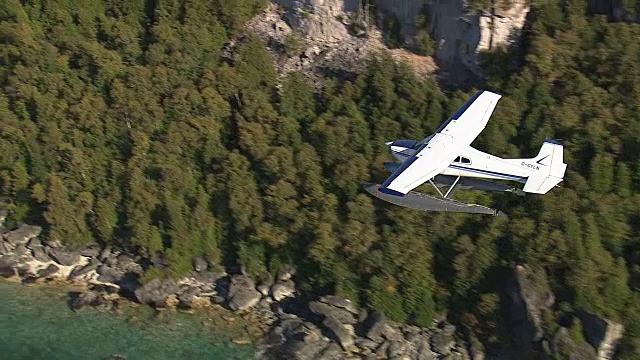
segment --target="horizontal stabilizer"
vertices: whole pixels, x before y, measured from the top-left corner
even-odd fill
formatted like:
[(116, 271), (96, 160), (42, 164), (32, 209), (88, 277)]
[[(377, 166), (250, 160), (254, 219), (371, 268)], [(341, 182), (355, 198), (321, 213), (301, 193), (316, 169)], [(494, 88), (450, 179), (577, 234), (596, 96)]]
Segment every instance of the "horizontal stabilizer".
[(414, 191), (410, 191), (405, 195), (379, 191), (381, 186), (378, 184), (363, 184), (363, 189), (374, 196), (380, 199), (396, 205), (423, 211), (457, 212), (460, 213), (475, 213), (488, 214), (500, 217), (507, 218), (506, 214), (498, 210), (475, 204), (470, 204), (447, 198), (440, 198), (420, 193)]

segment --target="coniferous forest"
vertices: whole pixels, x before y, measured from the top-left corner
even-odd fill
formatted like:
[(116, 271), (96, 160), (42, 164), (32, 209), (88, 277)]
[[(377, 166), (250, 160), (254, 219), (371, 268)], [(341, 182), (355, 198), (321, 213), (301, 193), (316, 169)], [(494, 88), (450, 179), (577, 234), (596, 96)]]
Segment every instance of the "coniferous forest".
[(144, 277), (179, 276), (190, 270), (194, 256), (204, 256), (219, 268), (241, 264), (258, 279), (287, 265), (296, 266), (298, 285), (307, 292), (340, 294), (370, 308), (380, 309), (393, 319), (427, 326), (437, 314), (446, 313), (490, 343), (508, 335), (500, 329), (499, 288), (501, 274), (520, 263), (545, 268), (562, 311), (586, 310), (626, 325), (619, 353), (621, 359), (640, 359), (640, 86), (640, 25), (608, 22), (606, 17), (587, 14), (586, 1), (532, 3), (534, 14), (518, 49), (502, 49), (485, 55), (486, 89), (504, 94), (488, 126), (472, 146), (502, 157), (534, 157), (546, 137), (563, 140), (568, 169), (562, 186), (543, 196), (460, 191), (458, 198), (500, 208), (511, 216), (509, 220), (469, 214), (425, 213), (378, 202), (360, 190), (360, 183), (383, 181), (388, 175), (381, 163), (391, 160), (384, 142), (398, 138), (422, 139), (433, 131), (476, 91), (443, 91), (433, 79), (418, 79), (406, 64), (398, 64), (384, 54), (371, 59), (365, 72), (352, 81), (329, 77), (318, 93), (297, 73), (279, 78), (262, 41), (250, 33), (240, 42), (234, 62), (221, 57), (224, 44), (242, 35), (242, 25), (267, 4), (267, 0), (165, 1), (9, 1), (0, 2), (0, 52), (2, 91), (0, 98), (0, 195), (9, 214), (8, 225), (26, 222), (43, 225), (47, 237), (79, 247), (96, 241), (142, 255), (152, 263)]

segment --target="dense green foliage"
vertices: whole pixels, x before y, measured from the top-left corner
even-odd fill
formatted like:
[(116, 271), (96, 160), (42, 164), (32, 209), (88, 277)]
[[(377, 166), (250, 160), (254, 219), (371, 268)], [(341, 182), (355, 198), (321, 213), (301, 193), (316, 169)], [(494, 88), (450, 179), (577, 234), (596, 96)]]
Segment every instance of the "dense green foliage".
[(490, 89), (506, 93), (485, 131), (473, 146), (504, 157), (534, 156), (546, 136), (564, 140), (568, 168), (565, 184), (545, 196), (520, 197), (460, 191), (461, 199), (496, 205), (513, 216), (509, 221), (464, 214), (422, 213), (377, 202), (359, 190), (359, 184), (387, 178), (382, 162), (391, 159), (383, 142), (399, 138), (422, 139), (465, 101), (471, 93), (443, 94), (432, 80), (417, 80), (409, 67), (382, 55), (369, 63), (367, 71), (352, 82), (331, 78), (317, 95), (298, 73), (279, 80), (261, 41), (250, 34), (238, 43), (234, 61), (221, 59), (222, 46), (240, 33), (243, 22), (264, 5), (264, 1), (62, 1), (58, 2), (9, 0), (0, 3), (1, 60), (0, 194), (10, 200), (10, 222), (27, 221), (46, 224), (47, 236), (69, 244), (104, 243), (135, 251), (154, 262), (149, 276), (167, 272), (179, 276), (190, 269), (193, 256), (202, 255), (218, 267), (242, 263), (251, 274), (261, 277), (285, 264), (295, 264), (302, 288), (322, 293), (337, 293), (384, 311), (393, 318), (428, 325), (435, 313), (447, 311), (489, 342), (500, 340), (498, 281), (506, 269), (522, 262), (547, 269), (562, 309), (584, 309), (625, 323), (627, 330), (621, 356), (630, 359), (640, 357), (639, 231), (637, 210), (640, 203), (640, 62), (640, 27), (587, 16), (582, 1), (568, 1), (567, 6), (537, 5), (522, 57), (500, 52), (488, 55), (487, 76)]

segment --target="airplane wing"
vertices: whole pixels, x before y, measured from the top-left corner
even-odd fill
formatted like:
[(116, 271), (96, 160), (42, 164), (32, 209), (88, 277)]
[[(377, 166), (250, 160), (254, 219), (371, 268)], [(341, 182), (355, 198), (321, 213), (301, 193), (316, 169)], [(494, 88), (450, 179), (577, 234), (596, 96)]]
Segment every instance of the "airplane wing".
[(380, 191), (396, 195), (405, 194), (442, 172), (459, 154), (460, 150), (470, 145), (485, 127), (498, 101), (503, 96), (487, 91), (479, 91), (460, 108), (437, 130), (429, 141), (418, 148), (415, 153), (406, 159), (399, 168), (395, 170), (387, 180), (382, 184)]

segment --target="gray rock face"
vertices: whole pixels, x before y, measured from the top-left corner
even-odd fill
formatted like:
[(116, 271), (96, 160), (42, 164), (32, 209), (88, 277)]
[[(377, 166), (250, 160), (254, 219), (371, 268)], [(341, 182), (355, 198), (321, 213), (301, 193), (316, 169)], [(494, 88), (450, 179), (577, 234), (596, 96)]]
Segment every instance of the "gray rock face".
[(200, 257), (196, 257), (193, 261), (193, 267), (196, 272), (201, 272), (207, 270), (208, 266), (208, 264), (206, 260), (204, 258)]
[(386, 319), (383, 313), (376, 311), (370, 313), (362, 325), (362, 333), (368, 338), (378, 343), (382, 341), (381, 335), (386, 323)]
[(295, 294), (295, 283), (290, 280), (281, 282), (274, 284), (271, 288), (271, 294), (274, 300), (280, 301), (288, 297), (293, 297)]
[(258, 304), (262, 294), (255, 289), (255, 284), (252, 279), (245, 275), (235, 275), (231, 277), (229, 287), (227, 299), (229, 307), (233, 310), (242, 310), (250, 308)]
[(456, 344), (452, 334), (442, 331), (434, 334), (431, 338), (431, 346), (433, 351), (444, 356), (450, 355), (452, 347)]
[(322, 324), (334, 337), (339, 343), (344, 350), (350, 349), (354, 344), (354, 340), (353, 335), (349, 332), (345, 326), (332, 316), (326, 316), (323, 321)]
[(6, 241), (14, 245), (24, 244), (28, 242), (32, 238), (34, 238), (40, 235), (42, 228), (38, 226), (23, 224), (20, 227), (3, 235)]
[(616, 345), (622, 336), (624, 329), (622, 325), (612, 321), (584, 311), (577, 311), (576, 316), (581, 320), (587, 342), (597, 350), (597, 359), (612, 359)]
[(431, 340), (431, 344), (433, 351), (444, 356), (450, 355), (452, 346), (455, 344), (453, 338), (452, 338), (440, 333), (433, 336)]
[(163, 307), (168, 296), (178, 293), (178, 287), (173, 279), (163, 279), (155, 278), (134, 291), (134, 294), (140, 303), (152, 304), (157, 307)]
[(309, 302), (309, 309), (314, 313), (326, 317), (333, 317), (338, 321), (343, 324), (356, 324), (356, 320), (352, 313), (343, 309), (334, 307), (322, 302), (317, 301)]
[(531, 349), (533, 345), (541, 340), (544, 334), (543, 333), (541, 315), (543, 311), (547, 311), (554, 302), (554, 296), (550, 289), (546, 275), (543, 269), (532, 269), (522, 266), (518, 266), (508, 281), (505, 289), (509, 314), (508, 323), (514, 338), (514, 343), (519, 347), (525, 350)]
[(73, 265), (80, 261), (80, 257), (79, 253), (75, 252), (66, 251), (61, 248), (54, 248), (49, 250), (49, 254), (52, 259), (56, 262), (62, 265), (69, 266)]
[(557, 355), (570, 360), (594, 360), (597, 358), (594, 349), (586, 343), (582, 342), (578, 344), (571, 338), (566, 328), (560, 328), (553, 338), (552, 344), (553, 346), (553, 350)]
[(430, 339), (423, 339), (418, 347), (417, 352), (417, 359), (420, 360), (434, 360), (437, 358), (436, 356), (431, 349), (430, 343)]
[(351, 300), (339, 296), (331, 295), (320, 297), (320, 301), (338, 308), (344, 309), (350, 312), (355, 315), (358, 315), (359, 310)]

